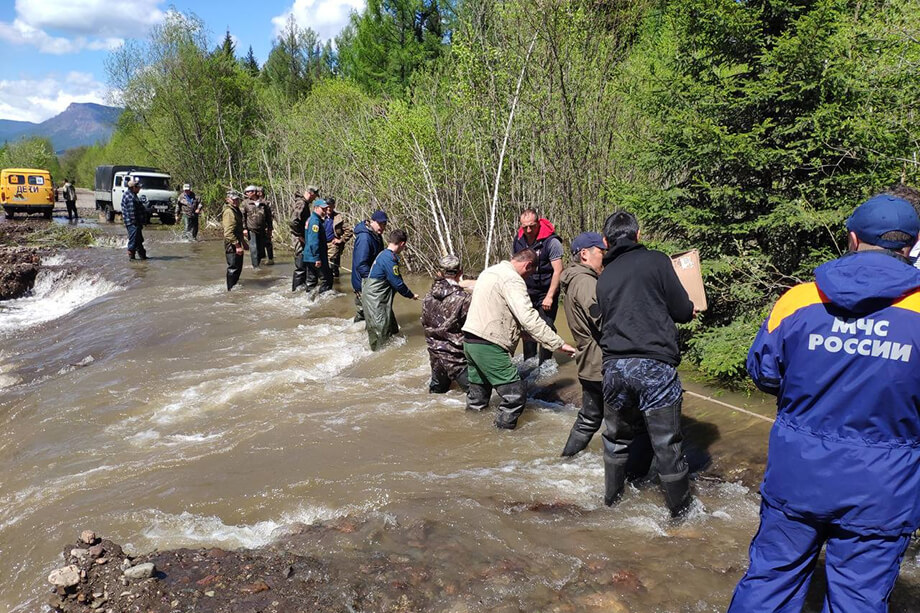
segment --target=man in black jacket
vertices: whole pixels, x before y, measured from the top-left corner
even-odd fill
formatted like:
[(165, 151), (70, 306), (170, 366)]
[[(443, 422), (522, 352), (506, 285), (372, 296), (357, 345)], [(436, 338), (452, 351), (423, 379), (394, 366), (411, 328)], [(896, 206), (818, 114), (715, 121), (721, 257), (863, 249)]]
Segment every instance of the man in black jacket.
[(680, 422), (682, 388), (676, 369), (680, 361), (675, 322), (686, 323), (694, 317), (694, 306), (679, 281), (668, 256), (660, 252), (647, 250), (639, 241), (639, 227), (635, 215), (618, 210), (606, 219), (604, 232), (609, 248), (604, 260), (604, 269), (597, 282), (597, 299), (602, 311), (603, 386), (605, 405), (604, 457), (605, 461), (605, 504), (611, 505), (620, 497), (625, 484), (630, 446), (640, 420), (644, 420), (657, 462), (660, 479), (668, 507), (675, 517), (685, 512), (691, 502), (688, 468), (683, 456)]

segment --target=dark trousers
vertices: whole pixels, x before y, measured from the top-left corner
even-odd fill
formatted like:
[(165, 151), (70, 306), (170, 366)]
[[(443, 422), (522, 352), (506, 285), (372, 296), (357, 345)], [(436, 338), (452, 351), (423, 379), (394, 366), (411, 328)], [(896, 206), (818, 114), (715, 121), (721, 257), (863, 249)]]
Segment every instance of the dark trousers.
[(445, 393), (450, 389), (452, 382), (456, 381), (459, 388), (466, 392), (469, 390), (468, 369), (464, 369), (453, 378), (445, 370), (438, 368), (433, 368), (429, 384), (429, 393)]
[(127, 248), (129, 255), (133, 257), (135, 253), (142, 258), (146, 258), (146, 251), (143, 245), (144, 241), (142, 230), (142, 226), (132, 224), (126, 226), (128, 237), (128, 244)]
[(76, 200), (67, 200), (66, 203), (67, 215), (68, 219), (74, 218), (78, 219), (79, 217), (76, 206)]
[(304, 246), (298, 242), (295, 244), (294, 263), (294, 267), (292, 279), (292, 291), (296, 291), (306, 285), (306, 272), (305, 265), (303, 261), (303, 252)]
[(272, 239), (272, 233), (267, 231), (265, 241), (265, 251), (267, 259), (273, 262), (274, 258), (274, 253)]
[(340, 275), (340, 262), (342, 253), (338, 251), (330, 255), (329, 260), (329, 264), (332, 275), (337, 279)]
[(227, 282), (227, 290), (230, 291), (237, 283), (240, 277), (243, 265), (243, 254), (237, 254), (234, 246), (227, 246), (226, 258), (227, 264), (226, 280)]
[(831, 523), (789, 516), (762, 500), (759, 528), (750, 546), (750, 567), (736, 588), (728, 612), (737, 613), (756, 611), (783, 612), (801, 612), (821, 547), (825, 545), (825, 565), (827, 586), (822, 613), (887, 613), (890, 593), (898, 576), (902, 558), (910, 540), (910, 534), (892, 535), (857, 534)]
[(251, 260), (253, 268), (258, 268), (262, 260), (266, 258), (266, 253), (267, 233), (263, 230), (258, 230), (248, 229)]
[[(541, 318), (552, 330), (556, 330), (554, 323), (557, 315), (559, 300), (559, 293), (557, 293), (553, 300), (551, 307), (548, 311), (544, 310), (542, 306), (542, 302), (545, 298), (545, 294), (536, 296), (531, 295), (532, 302), (534, 307)], [(539, 346), (539, 364), (551, 359), (553, 351), (539, 345), (535, 341), (529, 340), (524, 340), (522, 344), (523, 350), (523, 357), (526, 360), (537, 356)]]
[[(641, 358), (605, 359), (603, 366), (603, 386), (605, 410), (605, 431), (603, 435), (606, 482), (605, 502), (609, 505), (619, 497), (628, 474), (637, 470), (631, 465), (636, 459), (634, 443), (645, 444), (640, 434), (646, 430), (656, 462), (659, 478), (669, 507), (673, 513), (682, 512), (689, 500), (688, 466), (683, 455), (682, 436), (680, 421), (682, 394), (682, 387), (675, 367), (657, 360)], [(638, 470), (647, 472), (652, 457), (645, 455), (645, 465)]]
[(186, 235), (191, 236), (191, 238), (197, 240), (199, 229), (199, 219), (198, 215), (183, 215), (184, 222)]
[(324, 262), (318, 267), (315, 262), (304, 262), (306, 277), (305, 283), (307, 292), (309, 292), (319, 285), (319, 293), (323, 293), (332, 289), (333, 279), (328, 263)]

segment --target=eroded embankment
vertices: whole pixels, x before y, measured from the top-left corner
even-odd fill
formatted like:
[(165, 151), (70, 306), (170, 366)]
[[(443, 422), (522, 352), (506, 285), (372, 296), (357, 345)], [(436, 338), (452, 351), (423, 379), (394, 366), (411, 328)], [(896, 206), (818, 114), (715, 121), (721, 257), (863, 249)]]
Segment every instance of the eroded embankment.
[(26, 221), (0, 223), (0, 301), (18, 298), (30, 291), (34, 286), (44, 258), (56, 253), (58, 249), (89, 246), (93, 240), (93, 233), (86, 229), (39, 222)]

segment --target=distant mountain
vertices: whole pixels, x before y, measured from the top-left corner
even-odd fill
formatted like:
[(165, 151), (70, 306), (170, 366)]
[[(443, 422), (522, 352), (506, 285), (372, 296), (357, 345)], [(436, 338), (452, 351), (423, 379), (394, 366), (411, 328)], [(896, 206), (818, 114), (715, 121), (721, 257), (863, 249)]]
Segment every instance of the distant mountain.
[(41, 123), (36, 123), (6, 120), (0, 120), (0, 142), (10, 142), (25, 137), (37, 136), (50, 138), (56, 153), (82, 145), (88, 145), (108, 141), (123, 109), (91, 103), (71, 103), (64, 112)]

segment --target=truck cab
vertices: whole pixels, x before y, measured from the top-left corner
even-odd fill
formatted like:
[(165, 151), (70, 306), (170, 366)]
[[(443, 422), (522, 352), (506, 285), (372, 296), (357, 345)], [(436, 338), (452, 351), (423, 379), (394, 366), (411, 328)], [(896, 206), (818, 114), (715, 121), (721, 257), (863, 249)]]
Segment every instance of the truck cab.
[(170, 188), (171, 176), (154, 168), (106, 165), (97, 167), (95, 187), (96, 208), (103, 212), (108, 222), (114, 221), (116, 213), (121, 213), (121, 202), (127, 188), (126, 183), (132, 177), (139, 179), (141, 186), (138, 196), (146, 211), (147, 219), (158, 217), (163, 224), (175, 224), (176, 193)]
[(115, 174), (112, 196), (115, 210), (120, 213), (122, 199), (127, 187), (127, 183), (132, 177), (140, 181), (141, 187), (138, 196), (147, 213), (147, 219), (151, 219), (155, 216), (159, 218), (162, 223), (172, 225), (175, 221), (176, 194), (170, 187), (171, 178), (169, 174), (146, 171), (133, 171), (129, 172), (119, 172)]

